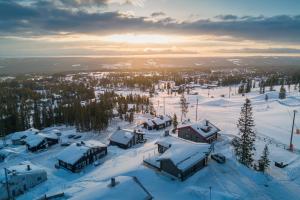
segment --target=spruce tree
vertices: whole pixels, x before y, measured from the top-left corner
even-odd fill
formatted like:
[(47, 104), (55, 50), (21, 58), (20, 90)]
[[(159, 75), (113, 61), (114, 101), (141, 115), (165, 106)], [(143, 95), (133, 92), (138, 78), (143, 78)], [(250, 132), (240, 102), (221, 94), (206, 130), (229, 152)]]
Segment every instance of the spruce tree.
[(246, 99), (246, 101), (241, 109), (240, 117), (238, 121), (237, 128), (238, 126), (240, 138), (236, 139), (234, 143), (234, 149), (239, 162), (247, 166), (248, 167), (250, 167), (253, 161), (253, 157), (254, 153), (253, 152), (255, 149), (255, 138), (256, 136), (254, 130), (253, 131), (254, 126), (254, 122), (252, 114), (252, 108), (251, 103), (249, 99)]
[(279, 99), (285, 99), (286, 97), (286, 91), (283, 85), (282, 84), (280, 90), (279, 95)]
[(181, 123), (183, 119), (183, 117), (185, 118), (188, 111), (188, 104), (186, 99), (184, 95), (184, 93), (183, 93), (180, 99), (181, 113), (182, 111), (181, 118)]
[(178, 124), (177, 116), (174, 112), (174, 115), (172, 121), (174, 129), (173, 131), (174, 133), (177, 128)]
[(258, 162), (259, 166), (259, 170), (263, 172), (265, 172), (265, 170), (269, 167), (270, 163), (269, 157), (268, 159), (269, 153), (268, 147), (269, 146), (265, 145), (264, 149), (260, 158)]

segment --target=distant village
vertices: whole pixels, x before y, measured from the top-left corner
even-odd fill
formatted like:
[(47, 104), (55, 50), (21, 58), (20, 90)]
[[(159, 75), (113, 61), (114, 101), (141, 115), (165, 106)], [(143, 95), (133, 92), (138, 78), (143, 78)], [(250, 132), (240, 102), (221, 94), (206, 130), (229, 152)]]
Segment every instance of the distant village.
[[(235, 85), (229, 88), (227, 96), (234, 95), (244, 95), (250, 92), (252, 88), (258, 88), (261, 95), (266, 92), (266, 85), (272, 91), (275, 85), (282, 85), (279, 98), (284, 99), (292, 84), (298, 91), (298, 80), (275, 76), (268, 78), (255, 76), (245, 79), (234, 78), (236, 73), (240, 78), (247, 74), (254, 74), (254, 72), (238, 72), (233, 70), (227, 73), (226, 78), (214, 77), (217, 72), (205, 73), (193, 76), (182, 74), (171, 80), (161, 79), (166, 75), (148, 74), (140, 75), (108, 73), (99, 72), (89, 73), (68, 74), (64, 76), (31, 76), (26, 80), (9, 79), (1, 82), (4, 96), (0, 97), (6, 104), (1, 106), (3, 111), (0, 128), (3, 144), (0, 151), (0, 158), (2, 162), (17, 155), (12, 149), (22, 147), (27, 148), (23, 155), (37, 155), (54, 149), (57, 153), (51, 164), (54, 170), (65, 170), (70, 173), (81, 173), (89, 166), (100, 166), (105, 162), (113, 157), (109, 156), (112, 146), (124, 150), (148, 145), (149, 135), (159, 134), (155, 141), (153, 153), (144, 156), (140, 161), (143, 166), (173, 180), (184, 181), (214, 161), (220, 164), (226, 163), (226, 157), (220, 153), (214, 153), (215, 144), (223, 140), (222, 131), (215, 122), (208, 119), (193, 119), (186, 118), (188, 106), (185, 95), (198, 95), (194, 88), (200, 88), (206, 90), (208, 98), (214, 98), (209, 91), (224, 85)], [(12, 199), (29, 191), (38, 185), (51, 180), (47, 171), (26, 160), (21, 162), (5, 167), (0, 188), (0, 200)], [(136, 176), (117, 176), (111, 178), (97, 188), (90, 188), (79, 196), (70, 199), (89, 199), (89, 194), (95, 193), (101, 200), (116, 194), (115, 190), (124, 191), (130, 191), (133, 186), (136, 197), (130, 199), (151, 199), (155, 198), (143, 183)], [(166, 111), (165, 101), (161, 102), (164, 111), (159, 113), (150, 99), (161, 91), (168, 95), (181, 95), (179, 105), (182, 116), (173, 115), (171, 111)], [(107, 142), (101, 142), (97, 139), (85, 137), (85, 132), (95, 132), (101, 135), (113, 121), (118, 121), (108, 138)], [(64, 197), (64, 192), (48, 196), (41, 196), (36, 199), (52, 199)], [(68, 132), (64, 130), (75, 126), (76, 132)], [(127, 126), (119, 125), (126, 121)], [(128, 194), (123, 192), (124, 200)], [(250, 164), (242, 160), (245, 165)], [(24, 91), (29, 92), (24, 96)]]

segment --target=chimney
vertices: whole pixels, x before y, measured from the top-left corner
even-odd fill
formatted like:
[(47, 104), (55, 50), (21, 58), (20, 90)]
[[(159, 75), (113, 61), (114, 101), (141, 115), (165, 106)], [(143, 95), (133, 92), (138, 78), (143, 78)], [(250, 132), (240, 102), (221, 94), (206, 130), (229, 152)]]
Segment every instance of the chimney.
[(27, 171), (30, 171), (31, 169), (30, 165), (27, 165)]
[(116, 183), (114, 176), (112, 179), (111, 177), (111, 182), (110, 186), (113, 187), (115, 187)]
[(206, 126), (208, 126), (208, 122), (210, 121), (206, 120)]

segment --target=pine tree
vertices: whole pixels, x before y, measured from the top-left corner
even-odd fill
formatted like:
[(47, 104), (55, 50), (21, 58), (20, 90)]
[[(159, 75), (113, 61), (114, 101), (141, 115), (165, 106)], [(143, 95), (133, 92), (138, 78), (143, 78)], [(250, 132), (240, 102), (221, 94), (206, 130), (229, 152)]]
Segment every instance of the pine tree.
[(279, 99), (285, 99), (286, 97), (286, 91), (283, 85), (282, 84), (280, 90), (279, 95)]
[(134, 112), (130, 112), (129, 117), (129, 121), (131, 124), (134, 120)]
[(258, 162), (259, 166), (258, 166), (260, 171), (265, 172), (265, 170), (269, 167), (270, 163), (269, 157), (268, 159), (269, 153), (268, 147), (269, 146), (265, 145), (264, 149), (260, 158)]
[(186, 99), (184, 95), (184, 93), (183, 93), (180, 99), (181, 113), (182, 111), (181, 118), (181, 123), (183, 119), (183, 117), (185, 118), (188, 111), (188, 104)]
[(253, 131), (254, 126), (254, 122), (252, 114), (252, 108), (251, 103), (249, 99), (246, 99), (246, 101), (241, 109), (240, 117), (238, 121), (237, 128), (238, 126), (240, 138), (236, 139), (234, 143), (234, 149), (237, 157), (239, 161), (240, 162), (248, 167), (250, 167), (253, 161), (253, 157), (254, 153), (253, 152), (255, 149), (255, 138), (256, 136), (254, 130)]
[(174, 133), (177, 128), (178, 124), (177, 116), (174, 112), (174, 115), (172, 121), (174, 129)]
[(245, 93), (247, 93), (251, 92), (251, 88), (252, 84), (251, 85), (252, 81), (250, 80), (248, 80), (246, 84)]

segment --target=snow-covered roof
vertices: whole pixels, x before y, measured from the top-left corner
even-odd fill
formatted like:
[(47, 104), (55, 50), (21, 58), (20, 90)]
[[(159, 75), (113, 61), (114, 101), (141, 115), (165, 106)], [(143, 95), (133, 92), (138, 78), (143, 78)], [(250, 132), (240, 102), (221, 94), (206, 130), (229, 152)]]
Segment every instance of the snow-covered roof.
[(179, 138), (171, 136), (168, 136), (158, 141), (157, 143), (167, 145), (167, 144), (170, 146), (164, 153), (160, 155), (157, 159), (158, 160), (170, 159), (177, 168), (181, 170), (185, 170), (192, 166), (196, 163), (203, 159), (210, 150), (211, 145), (210, 144), (202, 143), (196, 143)]
[(67, 147), (63, 150), (57, 155), (57, 159), (73, 165), (74, 164), (82, 157), (87, 153), (89, 149), (97, 147), (105, 147), (107, 146), (102, 143), (94, 140), (91, 140), (80, 143), (74, 143)]
[(92, 148), (99, 147), (106, 147), (108, 146), (99, 141), (95, 140), (88, 140), (83, 142), (85, 146)]
[[(30, 162), (26, 163), (27, 162), (20, 164), (8, 167), (7, 169), (8, 171), (8, 177), (10, 177), (14, 172), (14, 175), (34, 174), (46, 173), (46, 171), (45, 170), (38, 167), (39, 166), (34, 165)], [(1, 179), (4, 179), (4, 174), (1, 174)], [(29, 167), (30, 170), (28, 170), (28, 165)]]
[(203, 136), (204, 137), (208, 137), (220, 131), (217, 127), (207, 120), (202, 120), (202, 121), (188, 125), (184, 125), (177, 128), (179, 128), (190, 127), (199, 134)]
[(128, 144), (130, 140), (134, 137), (134, 132), (135, 131), (131, 130), (121, 129), (123, 130), (119, 130), (115, 132), (111, 135), (110, 140), (111, 141), (126, 145), (127, 144)]
[(26, 137), (30, 135), (33, 135), (39, 132), (39, 130), (34, 128), (30, 128), (30, 129), (23, 131), (16, 132), (11, 134), (11, 140), (19, 140)]
[(41, 133), (37, 135), (41, 136), (45, 138), (56, 139), (60, 138), (54, 133), (50, 132), (51, 133)]
[(30, 147), (33, 147), (39, 145), (44, 139), (45, 141), (45, 137), (41, 136), (43, 135), (36, 134), (32, 134), (34, 135), (28, 135), (24, 140), (26, 144)]
[(110, 186), (110, 180), (102, 182), (94, 186), (86, 188), (77, 194), (75, 194), (73, 198), (70, 199), (72, 200), (97, 200), (101, 199), (106, 200), (110, 199), (115, 200), (119, 199), (126, 200), (147, 200), (151, 199), (151, 196), (147, 193), (136, 179), (132, 177), (126, 176), (119, 176), (114, 178), (117, 184), (114, 187)]
[(149, 126), (154, 126), (154, 124), (151, 119), (148, 119), (143, 122), (145, 123)]
[(157, 125), (165, 124), (165, 120), (162, 119), (158, 117), (155, 117), (152, 121)]
[(83, 145), (79, 145), (75, 143), (74, 143), (67, 147), (58, 154), (57, 159), (60, 160), (61, 160), (69, 164), (74, 164), (91, 148), (88, 147)]

